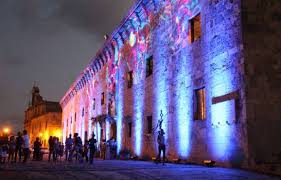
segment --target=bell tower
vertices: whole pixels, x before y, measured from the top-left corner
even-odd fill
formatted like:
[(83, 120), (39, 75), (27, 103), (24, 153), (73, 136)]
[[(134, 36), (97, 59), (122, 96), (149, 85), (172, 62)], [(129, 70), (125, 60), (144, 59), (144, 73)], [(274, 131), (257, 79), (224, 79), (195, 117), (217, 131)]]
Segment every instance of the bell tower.
[(39, 87), (35, 86), (33, 86), (32, 91), (32, 106), (35, 106), (42, 102), (43, 100), (42, 96), (40, 95), (40, 91)]

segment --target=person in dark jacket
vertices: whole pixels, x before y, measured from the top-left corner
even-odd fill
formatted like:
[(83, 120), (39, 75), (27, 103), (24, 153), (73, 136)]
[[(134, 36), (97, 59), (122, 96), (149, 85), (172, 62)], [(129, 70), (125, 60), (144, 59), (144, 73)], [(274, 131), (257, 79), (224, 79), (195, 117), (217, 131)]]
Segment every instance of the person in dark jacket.
[(49, 154), (48, 161), (50, 162), (52, 154), (53, 154), (54, 150), (55, 146), (54, 148), (54, 143), (53, 138), (54, 137), (50, 136), (48, 141), (49, 147)]
[(94, 157), (96, 149), (96, 144), (97, 140), (95, 139), (95, 135), (93, 132), (91, 139), (89, 141), (90, 157), (90, 164), (93, 164)]
[(69, 138), (66, 139), (65, 144), (65, 160), (68, 160), (68, 162), (71, 158), (72, 160), (71, 152), (73, 148), (73, 141), (72, 136), (73, 135), (69, 134)]
[(161, 152), (163, 152), (163, 166), (165, 162), (165, 152), (166, 148), (165, 141), (165, 137), (164, 135), (165, 133), (163, 129), (160, 129), (160, 132), (159, 130), (157, 139), (158, 145), (158, 154), (157, 159), (159, 163), (161, 160)]
[(39, 139), (39, 137), (37, 137), (35, 142), (34, 143), (34, 147), (33, 145), (34, 149), (33, 159), (39, 161), (40, 159), (40, 152), (42, 144), (41, 143)]
[(12, 162), (14, 160), (14, 156), (16, 147), (16, 143), (15, 138), (16, 137), (12, 136), (11, 135), (10, 140), (8, 144), (9, 149), (8, 152), (9, 156), (8, 154), (8, 162)]
[(22, 154), (22, 150), (23, 140), (21, 132), (18, 132), (17, 135), (16, 140), (16, 144), (15, 155), (14, 162), (18, 161), (17, 160), (17, 155), (19, 158), (19, 162), (21, 162)]
[(75, 133), (74, 136), (74, 150), (75, 154), (74, 152), (76, 158), (78, 158), (76, 159), (80, 161), (78, 162), (83, 162), (82, 153), (83, 150), (82, 141), (79, 135), (77, 134), (79, 133)]
[(87, 163), (88, 163), (89, 159), (88, 155), (89, 149), (89, 141), (87, 140), (85, 140), (83, 147), (83, 158), (85, 158)]

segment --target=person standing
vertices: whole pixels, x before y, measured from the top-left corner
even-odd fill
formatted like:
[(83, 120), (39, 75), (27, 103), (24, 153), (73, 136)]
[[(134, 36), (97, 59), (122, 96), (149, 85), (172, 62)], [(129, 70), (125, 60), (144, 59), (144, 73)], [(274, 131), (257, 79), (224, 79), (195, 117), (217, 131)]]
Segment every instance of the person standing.
[(8, 144), (9, 148), (8, 153), (8, 162), (13, 161), (16, 147), (16, 143), (15, 138), (16, 137), (12, 136), (11, 135), (10, 140)]
[(58, 137), (53, 137), (54, 148), (53, 155), (53, 160), (56, 161), (57, 161), (57, 159), (59, 151), (59, 141)]
[(33, 148), (34, 146), (34, 151), (33, 158), (34, 160), (39, 161), (40, 159), (40, 150), (42, 145), (39, 139), (39, 137), (37, 137), (35, 143), (34, 141), (34, 145)]
[(52, 154), (53, 154), (54, 150), (54, 143), (53, 138), (54, 137), (50, 136), (48, 141), (49, 147), (49, 152), (48, 161), (50, 162)]
[(160, 129), (160, 132), (159, 130), (157, 139), (158, 145), (158, 155), (157, 159), (160, 163), (161, 159), (161, 152), (163, 152), (163, 164), (164, 166), (165, 158), (165, 148), (166, 150), (165, 142), (165, 138), (164, 134), (165, 134), (163, 129)]
[(30, 146), (29, 137), (26, 130), (24, 130), (23, 133), (23, 150), (24, 158), (23, 163), (26, 163), (29, 156), (29, 150)]
[(82, 141), (80, 137), (79, 138), (78, 133), (75, 133), (74, 136), (74, 148), (76, 159), (77, 160), (78, 158), (79, 162), (83, 162), (82, 155), (82, 149), (83, 149), (82, 145)]
[(107, 140), (103, 139), (100, 145), (101, 149), (101, 157), (104, 161), (106, 158), (106, 141)]
[(0, 157), (1, 156), (0, 162), (2, 163), (5, 163), (8, 156), (8, 136), (3, 136), (1, 139), (0, 145), (1, 151)]
[(73, 144), (73, 141), (72, 136), (70, 133), (69, 136), (66, 140), (65, 143), (65, 160), (70, 160), (70, 156)]
[(87, 164), (89, 160), (88, 154), (89, 150), (89, 141), (87, 140), (85, 140), (83, 148), (83, 156), (86, 160)]
[(89, 141), (90, 156), (90, 164), (93, 164), (94, 157), (96, 150), (96, 144), (97, 140), (95, 139), (95, 135), (93, 132), (92, 136)]
[(21, 132), (18, 132), (17, 135), (16, 142), (15, 157), (14, 162), (18, 161), (17, 160), (17, 155), (19, 158), (19, 163), (21, 160), (22, 154), (22, 150), (23, 140)]

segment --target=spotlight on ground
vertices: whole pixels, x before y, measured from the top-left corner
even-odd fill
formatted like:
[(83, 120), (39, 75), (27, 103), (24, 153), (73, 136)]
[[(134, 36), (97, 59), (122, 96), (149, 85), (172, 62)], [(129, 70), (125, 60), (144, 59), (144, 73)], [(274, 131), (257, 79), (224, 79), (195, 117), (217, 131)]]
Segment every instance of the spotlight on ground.
[(136, 156), (131, 156), (130, 159), (133, 160), (138, 160), (138, 156), (134, 155)]
[(180, 158), (176, 158), (172, 160), (174, 164), (175, 163), (178, 164), (179, 162), (180, 164), (181, 160)]
[(211, 160), (204, 160), (203, 163), (205, 166), (210, 167), (214, 167), (215, 163), (215, 161)]

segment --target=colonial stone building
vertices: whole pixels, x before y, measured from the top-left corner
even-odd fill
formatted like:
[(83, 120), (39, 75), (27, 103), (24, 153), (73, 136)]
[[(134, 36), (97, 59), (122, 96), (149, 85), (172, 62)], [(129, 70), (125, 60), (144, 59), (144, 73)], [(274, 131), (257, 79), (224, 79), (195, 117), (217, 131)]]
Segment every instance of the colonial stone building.
[(27, 130), (32, 145), (38, 136), (43, 143), (43, 147), (48, 147), (48, 140), (49, 136), (54, 136), (58, 137), (62, 140), (62, 110), (60, 104), (57, 102), (44, 101), (40, 94), (40, 91), (38, 87), (33, 87), (32, 92), (32, 101), (30, 106), (29, 106), (25, 112), (24, 129)]
[(73, 84), (62, 99), (61, 104), (63, 108), (63, 137), (78, 132), (84, 139), (89, 138), (91, 132), (95, 132), (99, 142), (104, 139), (116, 137), (118, 146), (118, 153), (124, 150), (130, 150), (131, 154), (143, 159), (157, 156), (157, 143), (156, 138), (160, 120), (165, 133), (167, 148), (167, 156), (169, 160), (178, 159), (189, 162), (201, 163), (207, 159), (216, 161), (218, 165), (249, 168), (280, 173), (281, 151), (281, 94), (280, 29), (280, 2), (272, 0), (266, 1), (260, 0), (142, 0), (137, 2), (110, 37)]

